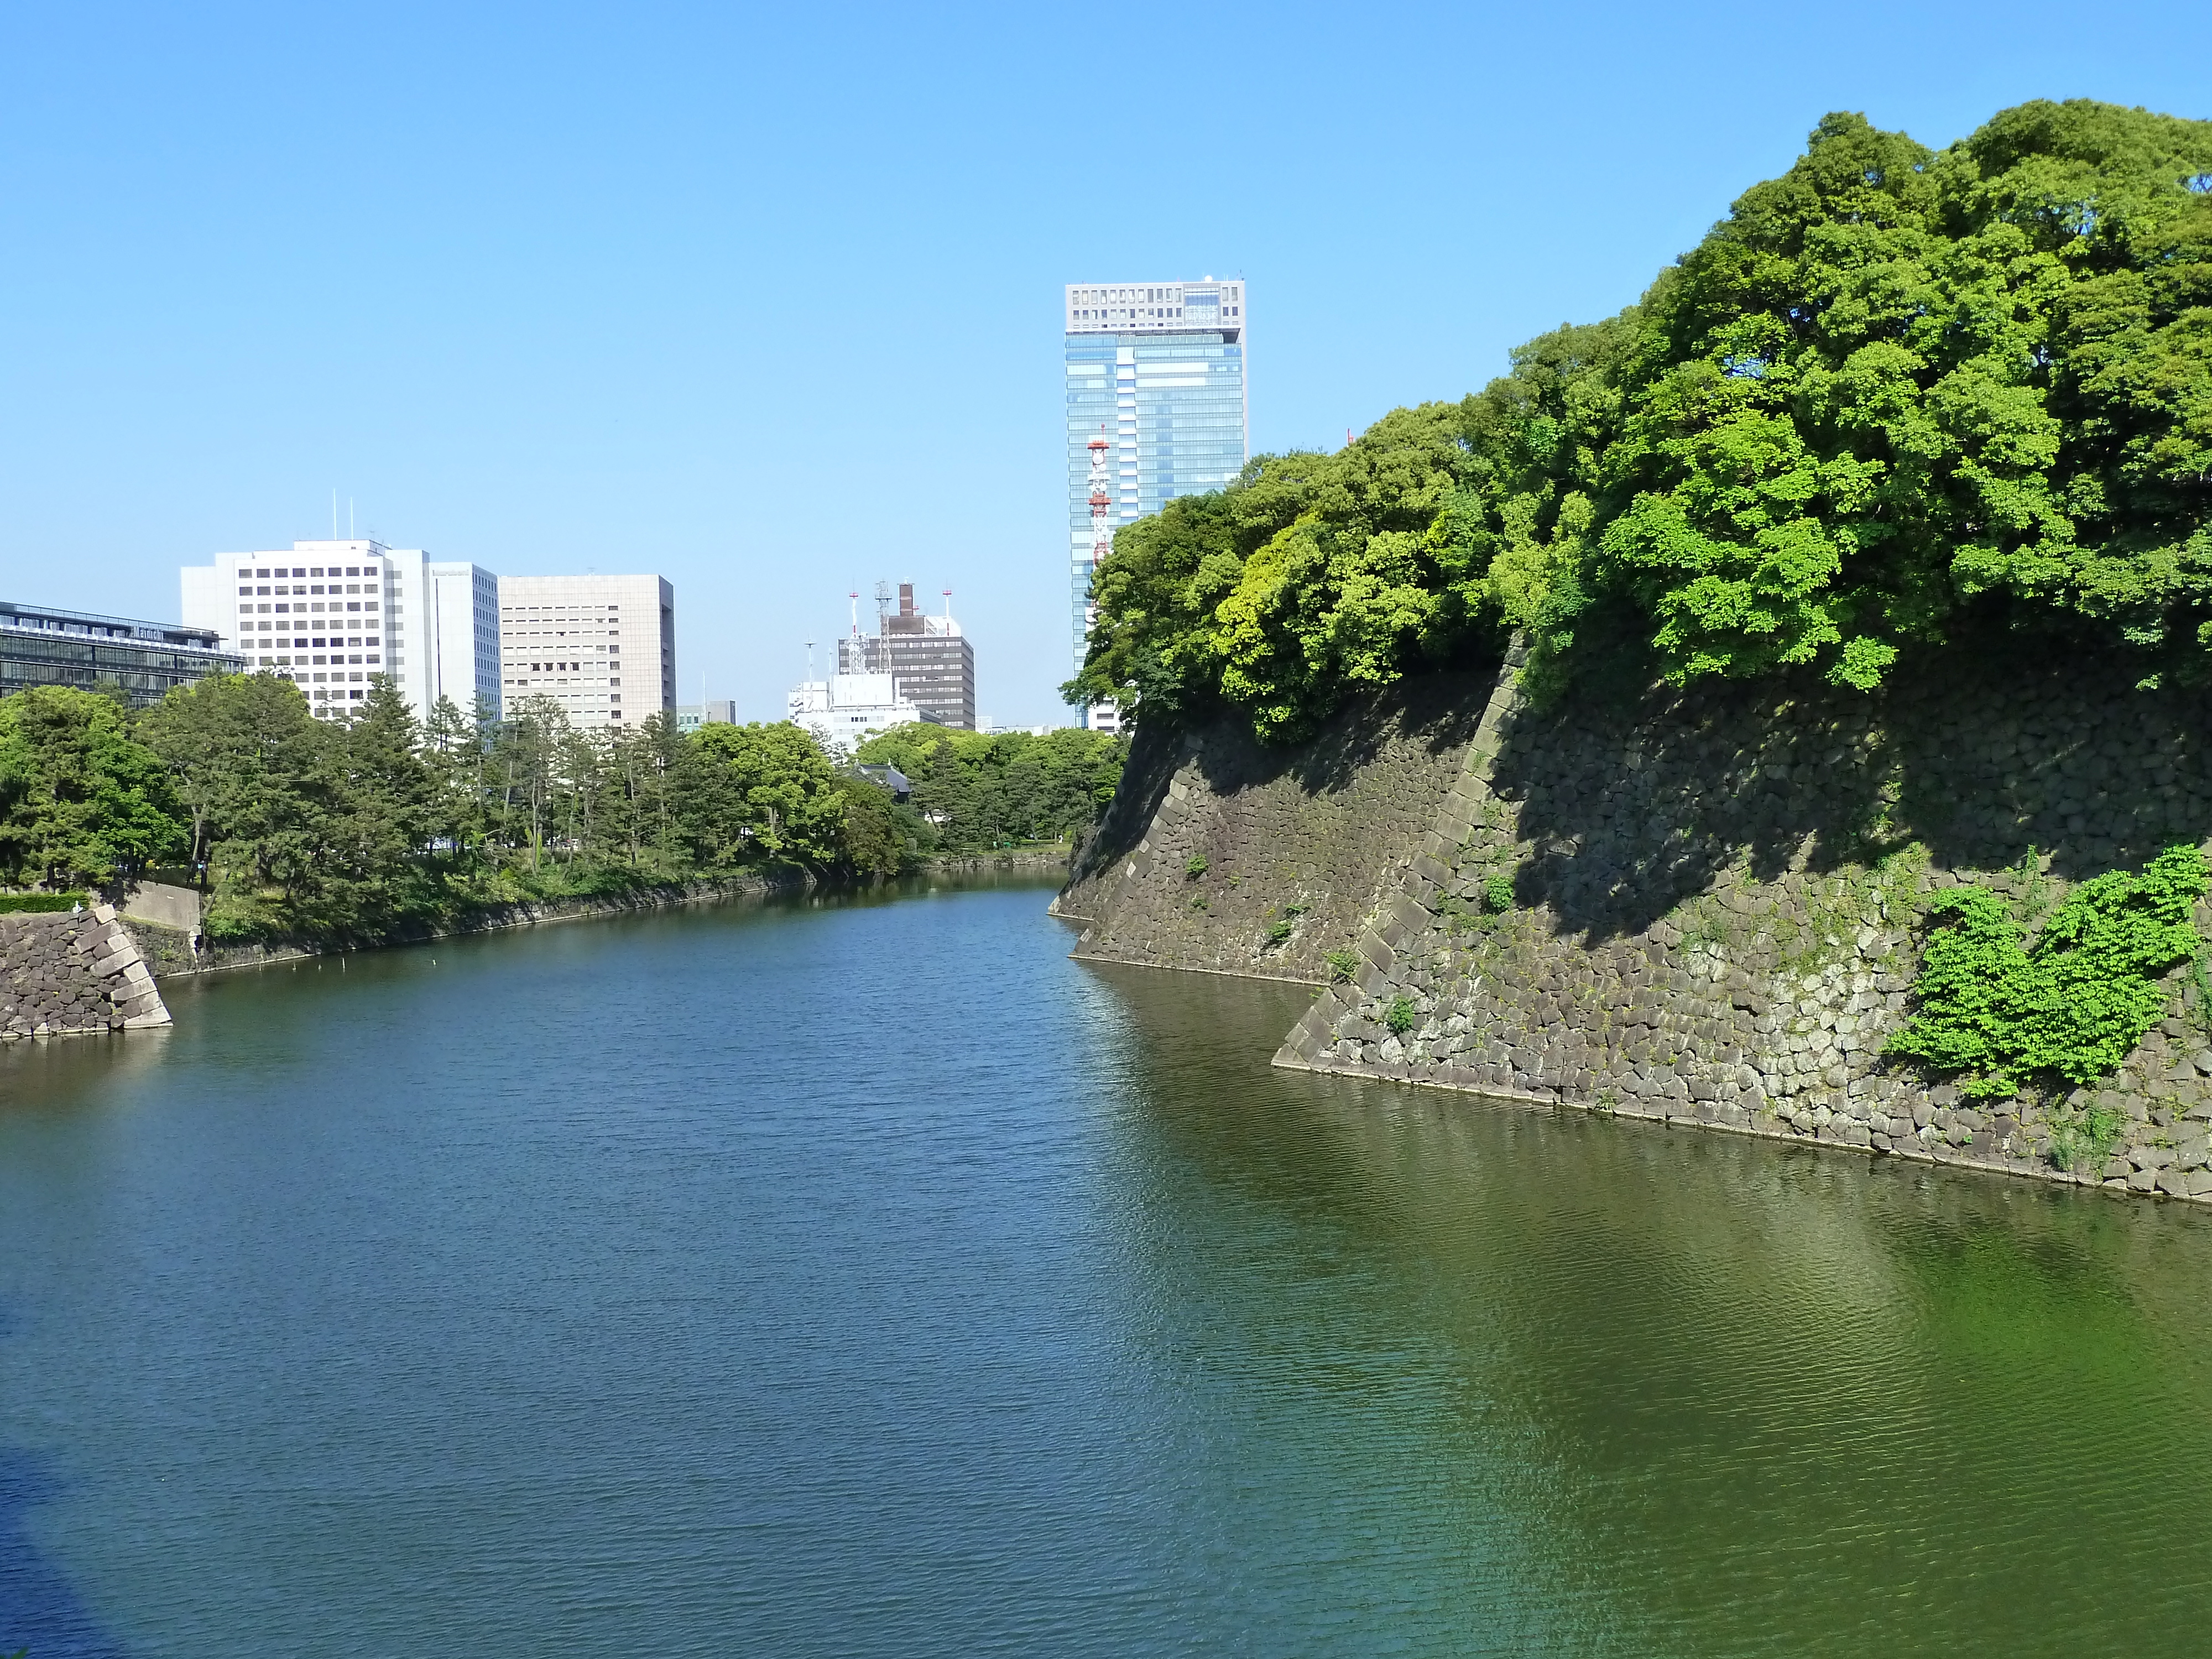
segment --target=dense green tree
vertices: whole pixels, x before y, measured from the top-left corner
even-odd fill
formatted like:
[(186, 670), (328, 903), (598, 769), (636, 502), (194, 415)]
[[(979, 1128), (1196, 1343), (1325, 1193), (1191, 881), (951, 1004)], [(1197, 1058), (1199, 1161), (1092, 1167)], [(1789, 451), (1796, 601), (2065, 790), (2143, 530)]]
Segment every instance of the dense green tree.
[(921, 822), (909, 809), (901, 809), (889, 791), (865, 779), (841, 775), (836, 786), (843, 800), (836, 860), (837, 867), (853, 875), (878, 879), (892, 877), (911, 867), (918, 860), (924, 838)]
[(676, 811), (682, 833), (698, 861), (712, 866), (762, 863), (829, 867), (838, 863), (845, 798), (837, 787), (837, 775), (810, 734), (793, 725), (712, 725), (703, 726), (684, 742), (675, 769)]
[(1528, 635), (1534, 689), (1553, 690), (1625, 620), (1672, 681), (1813, 667), (1843, 685), (1875, 686), (1906, 642), (1942, 641), (1977, 618), (2093, 649), (2134, 652), (2145, 676), (2207, 673), (2212, 650), (2212, 125), (2081, 101), (2022, 105), (1941, 153), (1848, 114), (1826, 118), (1789, 173), (1746, 191), (1723, 222), (1616, 319), (1547, 336), (1515, 354), (1511, 373), (1462, 404), (1395, 411), (1337, 455), (1261, 458), (1229, 489), (1123, 528), (1097, 579), (1100, 619), (1072, 699), (1112, 698), (1173, 718), (1225, 700), (1270, 739), (1301, 736), (1349, 690)]
[(349, 932), (388, 926), (406, 912), (422, 877), (418, 856), (426, 851), (437, 829), (433, 773), (419, 751), (422, 735), (397, 683), (387, 675), (372, 676), (365, 701), (343, 725), (325, 727), (330, 739), (319, 752), (322, 810), (310, 823), (316, 852), (307, 869), (292, 879), (289, 889), (298, 912), (322, 932)]
[(913, 808), (933, 828), (939, 847), (953, 852), (975, 852), (1019, 842), (1055, 839), (1091, 825), (1110, 799), (1126, 753), (1126, 742), (1109, 734), (1069, 728), (1046, 732), (979, 733), (916, 722), (880, 734), (860, 746), (855, 757), (863, 765), (893, 765), (910, 781)]
[(106, 883), (152, 860), (183, 851), (188, 840), (161, 758), (132, 738), (125, 707), (113, 696), (62, 687), (33, 687), (0, 701), (0, 866), (12, 884), (30, 881)]
[(323, 838), (318, 828), (335, 809), (333, 793), (339, 774), (328, 757), (339, 730), (314, 719), (296, 685), (270, 674), (216, 676), (176, 690), (141, 717), (138, 730), (144, 742), (167, 765), (189, 818), (193, 860), (228, 868), (235, 888), (277, 887), (288, 895), (312, 878)]
[(465, 714), (450, 697), (440, 697), (422, 726), (422, 757), (427, 776), (428, 795), (427, 809), (434, 835), (455, 860), (464, 860), (483, 842), (489, 827), (485, 784), (495, 721), (485, 709)]

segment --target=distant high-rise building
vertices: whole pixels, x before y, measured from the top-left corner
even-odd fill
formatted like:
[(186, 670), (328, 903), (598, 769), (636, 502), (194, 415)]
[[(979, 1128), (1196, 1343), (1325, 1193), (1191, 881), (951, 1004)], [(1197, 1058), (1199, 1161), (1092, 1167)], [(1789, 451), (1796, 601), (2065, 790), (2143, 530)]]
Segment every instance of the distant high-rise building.
[(837, 673), (845, 676), (889, 674), (896, 678), (898, 691), (933, 720), (951, 727), (974, 729), (976, 707), (974, 649), (951, 614), (949, 597), (942, 617), (918, 611), (912, 583), (901, 583), (896, 612), (888, 610), (888, 587), (878, 587), (884, 602), (874, 635), (854, 635), (839, 641)]
[[(1236, 478), (1248, 459), (1246, 297), (1241, 279), (1217, 283), (1209, 277), (1198, 282), (1067, 286), (1064, 293), (1073, 659), (1079, 671), (1091, 619), (1091, 580), (1103, 537), (1180, 495), (1221, 489)], [(1109, 704), (1091, 710), (1085, 723), (1112, 730), (1118, 718)], [(1103, 436), (1109, 447), (1094, 454), (1093, 441)]]
[(653, 574), (502, 576), (497, 579), (501, 687), (509, 713), (519, 697), (550, 697), (578, 727), (633, 726), (653, 714), (677, 708), (672, 586)]
[(212, 564), (180, 568), (183, 619), (188, 625), (214, 631), (252, 668), (295, 680), (318, 715), (336, 716), (362, 702), (368, 679), (380, 673), (393, 676), (418, 719), (426, 717), (442, 696), (471, 714), (481, 696), (497, 709), (500, 677), (495, 576), (471, 563), (434, 562), (421, 550), (393, 550), (369, 538), (295, 542), (289, 550), (217, 554)]

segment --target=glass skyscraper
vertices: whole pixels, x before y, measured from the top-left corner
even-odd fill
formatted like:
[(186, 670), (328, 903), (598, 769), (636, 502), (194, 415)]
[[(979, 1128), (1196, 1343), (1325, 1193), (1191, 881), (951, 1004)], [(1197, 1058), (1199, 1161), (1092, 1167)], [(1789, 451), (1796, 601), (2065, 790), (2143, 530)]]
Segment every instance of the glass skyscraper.
[[(1068, 286), (1064, 292), (1073, 657), (1079, 670), (1085, 650), (1095, 545), (1102, 529), (1106, 535), (1179, 495), (1220, 489), (1237, 477), (1248, 457), (1245, 288), (1241, 280)], [(1103, 454), (1103, 515), (1094, 517), (1093, 482)], [(1111, 726), (1113, 710), (1092, 710), (1090, 724)], [(1108, 447), (1095, 455), (1092, 441), (1102, 437)]]

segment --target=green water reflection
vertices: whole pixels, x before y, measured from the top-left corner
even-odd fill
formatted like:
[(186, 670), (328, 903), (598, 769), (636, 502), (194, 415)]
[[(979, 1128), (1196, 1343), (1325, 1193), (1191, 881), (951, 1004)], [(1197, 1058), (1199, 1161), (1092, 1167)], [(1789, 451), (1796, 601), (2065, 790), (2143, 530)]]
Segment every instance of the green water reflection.
[(2212, 1231), (2199, 1213), (1722, 1138), (1471, 1103), (1440, 1094), (1295, 1074), (1230, 1075), (1219, 1055), (1261, 1052), (1296, 1013), (1297, 998), (1182, 976), (1106, 969), (1100, 975), (1139, 1036), (1125, 1048), (1151, 1205), (1127, 1237), (1144, 1261), (1133, 1280), (1167, 1289), (1146, 1325), (1158, 1364), (1213, 1388), (1261, 1395), (1255, 1412), (1308, 1418), (1302, 1438), (1343, 1448), (1313, 1470), (1311, 1547), (1351, 1538), (1400, 1564), (1399, 1587), (1416, 1623), (1484, 1632), (1485, 1648), (1632, 1653), (2202, 1651), (2196, 1622), (2212, 1605), (2206, 1550), (2212, 1370), (2203, 1310), (2212, 1282)]

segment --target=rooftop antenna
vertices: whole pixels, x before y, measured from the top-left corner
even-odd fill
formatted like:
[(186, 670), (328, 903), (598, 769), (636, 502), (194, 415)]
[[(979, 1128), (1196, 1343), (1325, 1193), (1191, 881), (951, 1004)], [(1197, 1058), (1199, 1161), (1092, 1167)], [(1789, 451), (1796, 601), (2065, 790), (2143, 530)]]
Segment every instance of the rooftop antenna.
[(810, 640), (805, 642), (807, 654), (806, 681), (811, 684), (815, 680), (814, 650), (814, 641)]
[(952, 592), (951, 588), (948, 587), (943, 590), (943, 594), (945, 600), (945, 615), (947, 621), (951, 621), (951, 608), (950, 602)]
[(851, 635), (856, 641), (860, 635), (857, 617), (857, 602), (860, 596), (858, 590), (854, 590), (848, 595), (851, 611)]

